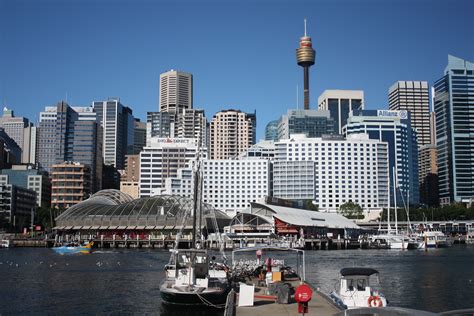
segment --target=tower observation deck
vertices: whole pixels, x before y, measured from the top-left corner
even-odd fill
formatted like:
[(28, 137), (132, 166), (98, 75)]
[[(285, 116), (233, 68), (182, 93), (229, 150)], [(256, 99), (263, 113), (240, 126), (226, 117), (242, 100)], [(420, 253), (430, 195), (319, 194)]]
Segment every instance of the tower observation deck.
[(309, 67), (315, 64), (315, 51), (312, 47), (312, 42), (311, 37), (307, 36), (306, 29), (306, 18), (304, 21), (305, 29), (304, 36), (300, 38), (300, 47), (296, 51), (297, 64), (303, 67), (304, 73), (304, 109), (307, 110), (309, 109)]

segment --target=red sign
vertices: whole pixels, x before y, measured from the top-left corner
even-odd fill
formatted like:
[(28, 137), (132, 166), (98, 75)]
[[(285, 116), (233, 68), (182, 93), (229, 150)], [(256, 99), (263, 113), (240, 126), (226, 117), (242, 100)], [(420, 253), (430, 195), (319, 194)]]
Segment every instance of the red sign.
[(299, 286), (298, 286), (295, 293), (295, 299), (297, 302), (301, 302), (305, 303), (310, 301), (311, 300), (313, 291), (312, 290), (308, 285), (304, 284), (303, 284)]

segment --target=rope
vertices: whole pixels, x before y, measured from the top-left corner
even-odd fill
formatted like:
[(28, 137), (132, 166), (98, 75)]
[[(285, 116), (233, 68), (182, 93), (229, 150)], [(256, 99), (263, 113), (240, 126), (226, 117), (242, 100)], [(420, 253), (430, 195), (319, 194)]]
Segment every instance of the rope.
[(202, 296), (198, 293), (196, 293), (196, 294), (205, 305), (216, 308), (221, 308), (225, 307), (226, 304), (214, 304), (211, 302), (207, 300)]

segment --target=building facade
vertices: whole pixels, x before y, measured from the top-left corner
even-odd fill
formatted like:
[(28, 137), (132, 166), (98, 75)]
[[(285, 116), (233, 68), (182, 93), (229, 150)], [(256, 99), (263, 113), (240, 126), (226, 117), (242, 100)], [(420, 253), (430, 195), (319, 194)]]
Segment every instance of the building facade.
[(187, 167), (189, 163), (197, 158), (198, 154), (197, 139), (173, 138), (151, 138), (150, 142), (150, 146), (145, 147), (140, 154), (140, 180), (139, 191), (140, 197), (148, 197), (160, 194), (165, 187), (166, 178), (176, 177), (179, 169)]
[(432, 144), (430, 132), (430, 107), (429, 103), (430, 99), (428, 82), (424, 81), (399, 81), (390, 86), (388, 93), (390, 110), (406, 110), (411, 112), (411, 125), (416, 130), (417, 136), (417, 140), (419, 148), (424, 145)]
[(318, 106), (319, 110), (329, 110), (331, 119), (334, 123), (334, 132), (337, 134), (342, 134), (342, 129), (346, 124), (350, 112), (354, 110), (364, 110), (364, 91), (360, 90), (326, 90), (318, 97)]
[(0, 169), (6, 168), (10, 168), (14, 164), (20, 163), (21, 149), (11, 137), (5, 132), (3, 128), (0, 128)]
[(31, 226), (31, 219), (36, 211), (36, 194), (34, 191), (13, 185), (5, 182), (5, 177), (0, 176), (0, 226), (10, 226), (16, 231), (20, 231), (22, 228)]
[(438, 168), (436, 160), (437, 160), (437, 152), (436, 145), (423, 145), (419, 150), (419, 172), (420, 194), (420, 202), (426, 205), (433, 206), (439, 205), (438, 186)]
[(278, 141), (278, 130), (279, 120), (272, 120), (274, 121), (270, 121), (266, 126), (265, 131), (265, 140), (270, 141)]
[[(343, 131), (346, 136), (363, 133), (368, 134), (370, 139), (379, 140), (388, 143), (388, 155), (389, 167), (390, 199), (393, 203), (393, 191), (397, 192), (397, 202), (398, 206), (402, 207), (406, 206), (406, 202), (409, 194), (409, 203), (415, 205), (419, 204), (419, 192), (418, 151), (418, 147), (416, 139), (416, 133), (411, 126), (410, 112), (405, 110), (400, 111), (380, 110), (363, 110), (352, 112)], [(395, 184), (393, 175), (395, 169)]]
[(348, 135), (347, 140), (341, 136), (327, 136), (320, 138), (309, 138), (301, 134), (295, 134), (289, 139), (280, 141), (275, 143), (275, 157), (273, 171), (273, 196), (278, 198), (302, 200), (313, 200), (318, 207), (320, 211), (336, 212), (343, 203), (351, 201), (360, 205), (369, 215), (371, 211), (378, 215), (382, 209), (388, 205), (388, 154), (387, 143), (379, 140), (369, 139), (367, 135), (361, 134)]
[(278, 140), (288, 139), (293, 134), (304, 134), (311, 138), (316, 137), (320, 137), (323, 135), (335, 134), (334, 123), (330, 116), (330, 112), (326, 110), (288, 110), (288, 112), (280, 118), (278, 128)]
[(434, 87), (435, 94), (434, 99), (434, 110), (436, 114), (436, 136), (439, 191), (440, 204), (445, 205), (474, 197), (474, 172), (472, 166), (474, 159), (474, 144), (472, 140), (474, 133), (474, 93), (474, 63), (449, 55), (448, 64), (445, 69), (444, 76), (435, 82)]
[(238, 110), (230, 110), (221, 111), (215, 114), (210, 124), (210, 158), (219, 160), (222, 159), (227, 159), (235, 157), (249, 148), (255, 138), (254, 134), (255, 115), (242, 112)]
[(160, 112), (166, 112), (175, 113), (180, 112), (185, 109), (193, 109), (193, 78), (192, 74), (173, 70), (160, 74), (159, 91), (159, 108)]
[(93, 106), (94, 110), (97, 114), (97, 121), (102, 127), (103, 133), (102, 144), (103, 150), (104, 164), (113, 166), (117, 169), (123, 169), (125, 162), (125, 154), (133, 154), (134, 142), (134, 119), (132, 114), (132, 110), (128, 107), (123, 105), (118, 98), (110, 98), (106, 101), (97, 101), (93, 102)]
[(26, 151), (29, 154), (30, 147), (30, 143), (25, 141), (24, 137), (25, 132), (25, 128), (32, 126), (28, 119), (21, 117), (15, 117), (13, 111), (5, 107), (3, 110), (3, 115), (0, 119), (0, 127), (4, 129), (5, 133), (9, 134), (9, 137), (13, 139), (21, 150), (21, 156), (17, 157), (19, 159), (23, 162), (28, 163), (29, 155), (22, 153)]
[(52, 166), (52, 182), (51, 205), (52, 207), (60, 210), (64, 210), (88, 198), (91, 194), (92, 190), (92, 186), (89, 166), (81, 163), (73, 162), (65, 162), (60, 164), (56, 164)]
[(51, 204), (51, 182), (46, 173), (32, 167), (32, 165), (15, 165), (10, 169), (0, 170), (0, 177), (2, 178), (1, 182), (10, 184), (36, 192), (36, 206), (48, 208)]
[(146, 146), (147, 124), (146, 122), (141, 122), (139, 119), (135, 118), (134, 121), (134, 138), (133, 153), (131, 153), (135, 155), (139, 154), (142, 149)]

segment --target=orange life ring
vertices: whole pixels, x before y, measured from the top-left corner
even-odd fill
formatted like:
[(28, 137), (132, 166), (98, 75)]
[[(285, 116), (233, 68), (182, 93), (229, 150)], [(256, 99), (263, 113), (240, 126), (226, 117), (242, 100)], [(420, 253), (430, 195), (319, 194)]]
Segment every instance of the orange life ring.
[(378, 296), (370, 296), (368, 299), (368, 306), (371, 307), (382, 307), (383, 305), (381, 298)]

